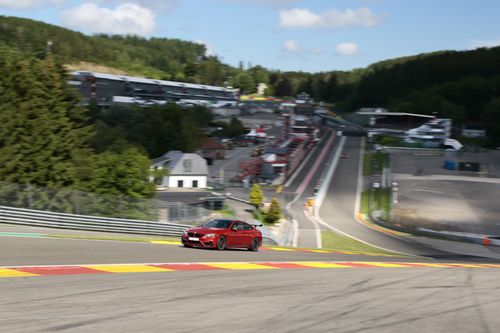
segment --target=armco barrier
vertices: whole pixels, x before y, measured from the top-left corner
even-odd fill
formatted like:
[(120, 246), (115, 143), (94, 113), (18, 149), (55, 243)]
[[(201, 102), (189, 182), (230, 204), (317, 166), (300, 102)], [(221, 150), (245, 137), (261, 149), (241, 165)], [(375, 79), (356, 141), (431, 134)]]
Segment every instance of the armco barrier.
[(464, 242), (492, 246), (500, 246), (500, 237), (495, 235), (485, 235), (461, 232), (441, 231), (418, 227), (414, 228), (394, 224), (381, 220), (372, 214), (370, 216), (370, 220), (374, 223), (385, 228), (394, 230), (414, 235), (447, 240)]
[(109, 232), (126, 233), (143, 234), (167, 236), (177, 236), (181, 235), (183, 231), (192, 226), (178, 224), (136, 220), (100, 217), (60, 213), (51, 212), (0, 206), (0, 223), (6, 223), (20, 225), (69, 229)]
[[(180, 236), (185, 229), (192, 227), (192, 225), (187, 225), (168, 223), (162, 223), (150, 221), (123, 219), (60, 213), (10, 207), (0, 206), (0, 223), (40, 227), (106, 232), (163, 236)], [(278, 244), (274, 240), (267, 237), (263, 237), (263, 243), (274, 245)]]

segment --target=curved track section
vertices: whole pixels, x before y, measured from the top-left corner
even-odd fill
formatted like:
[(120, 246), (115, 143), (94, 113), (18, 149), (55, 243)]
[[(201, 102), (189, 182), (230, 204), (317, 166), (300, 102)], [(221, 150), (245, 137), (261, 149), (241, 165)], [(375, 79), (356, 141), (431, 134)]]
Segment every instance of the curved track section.
[(342, 153), (349, 157), (339, 160), (327, 190), (324, 201), (319, 210), (319, 215), (324, 222), (331, 227), (355, 238), (373, 245), (393, 251), (414, 255), (442, 259), (480, 260), (480, 257), (498, 258), (497, 254), (481, 246), (463, 243), (451, 242), (420, 237), (406, 236), (399, 236), (392, 234), (387, 234), (373, 229), (361, 223), (355, 219), (355, 206), (361, 155), (362, 138), (355, 138), (351, 137), (346, 140)]

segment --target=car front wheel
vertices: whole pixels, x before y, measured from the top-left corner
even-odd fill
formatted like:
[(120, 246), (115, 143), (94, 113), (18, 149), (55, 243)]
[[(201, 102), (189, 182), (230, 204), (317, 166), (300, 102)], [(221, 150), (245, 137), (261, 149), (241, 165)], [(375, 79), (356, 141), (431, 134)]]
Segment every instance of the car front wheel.
[(222, 236), (218, 239), (217, 244), (217, 250), (221, 251), (225, 249), (226, 247), (226, 238), (223, 236)]

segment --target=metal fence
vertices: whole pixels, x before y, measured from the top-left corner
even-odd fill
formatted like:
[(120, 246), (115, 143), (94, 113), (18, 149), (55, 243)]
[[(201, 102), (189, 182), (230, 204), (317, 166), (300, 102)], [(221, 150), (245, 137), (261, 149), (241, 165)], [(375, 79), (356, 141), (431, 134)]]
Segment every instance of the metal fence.
[(210, 211), (202, 207), (173, 202), (167, 202), (155, 199), (145, 199), (133, 198), (121, 195), (113, 195), (92, 193), (69, 189), (53, 189), (29, 185), (12, 184), (0, 182), (0, 205), (3, 206), (61, 213), (103, 217), (166, 222), (193, 222), (205, 219), (211, 215)]
[(191, 226), (185, 225), (170, 223), (162, 223), (147, 221), (123, 219), (100, 217), (50, 212), (35, 210), (0, 206), (0, 223), (31, 226), (56, 228), (105, 232), (140, 234), (167, 236), (180, 236), (184, 230)]

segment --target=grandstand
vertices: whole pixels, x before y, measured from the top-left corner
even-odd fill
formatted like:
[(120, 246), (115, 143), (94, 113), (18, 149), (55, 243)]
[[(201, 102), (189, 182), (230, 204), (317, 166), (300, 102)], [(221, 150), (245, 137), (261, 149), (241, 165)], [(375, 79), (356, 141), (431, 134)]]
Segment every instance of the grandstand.
[(186, 104), (198, 104), (235, 105), (239, 98), (239, 89), (235, 89), (197, 84), (141, 78), (128, 76), (107, 74), (83, 71), (79, 71), (71, 73), (70, 85), (74, 86), (82, 97), (82, 104), (88, 104), (91, 100), (95, 100), (99, 105), (104, 106), (115, 104), (132, 104), (147, 105), (162, 104), (168, 102), (174, 102)]

